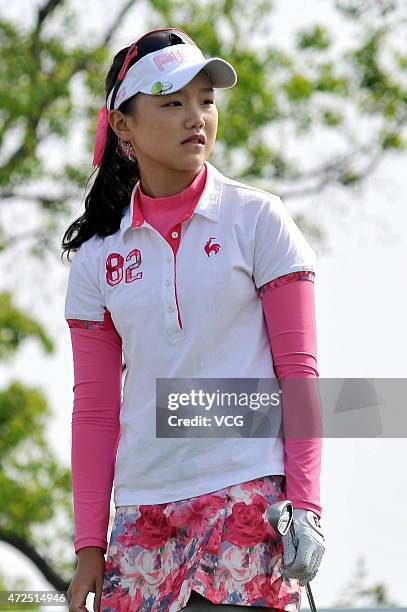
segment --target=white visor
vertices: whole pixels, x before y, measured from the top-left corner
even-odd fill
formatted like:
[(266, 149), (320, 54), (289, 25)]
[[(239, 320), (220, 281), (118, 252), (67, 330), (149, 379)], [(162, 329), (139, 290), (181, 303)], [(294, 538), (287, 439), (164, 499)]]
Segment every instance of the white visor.
[[(200, 70), (205, 69), (211, 81), (214, 88), (231, 88), (237, 83), (237, 73), (229, 62), (217, 57), (206, 59), (199, 47), (182, 43), (166, 47), (153, 52), (146, 55), (130, 67), (118, 90), (114, 103), (114, 109), (118, 108), (123, 102), (139, 92), (151, 95), (164, 95), (173, 93), (184, 87), (197, 75)], [(109, 94), (106, 105), (108, 110), (112, 110), (110, 106), (113, 90)]]

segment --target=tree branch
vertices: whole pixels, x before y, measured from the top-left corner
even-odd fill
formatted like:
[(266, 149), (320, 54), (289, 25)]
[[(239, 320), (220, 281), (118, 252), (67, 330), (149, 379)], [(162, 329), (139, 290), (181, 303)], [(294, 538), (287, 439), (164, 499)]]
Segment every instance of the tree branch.
[(123, 6), (121, 10), (107, 32), (106, 31), (105, 37), (102, 42), (100, 46), (107, 46), (110, 42), (116, 30), (119, 26), (123, 18), (130, 9), (135, 4), (135, 0), (128, 0)]
[[(311, 187), (302, 188), (295, 190), (291, 190), (284, 192), (279, 190), (279, 193), (283, 199), (287, 199), (312, 195), (321, 192), (326, 186), (335, 182), (339, 182), (346, 169), (345, 163), (342, 163), (342, 169), (339, 165), (335, 167), (334, 163), (332, 161), (324, 170), (325, 174), (321, 178), (320, 182)], [(376, 168), (383, 157), (383, 150), (380, 150), (369, 162), (362, 171), (358, 171), (358, 177), (357, 184), (361, 184), (362, 180), (366, 178)], [(345, 159), (343, 162), (350, 161)]]
[(48, 16), (51, 15), (54, 10), (61, 4), (66, 0), (48, 0), (44, 6), (38, 11), (38, 15), (36, 27), (36, 31), (39, 31), (41, 28), (43, 23)]
[[(33, 56), (38, 58), (38, 43), (41, 26), (44, 21), (64, 0), (49, 0), (39, 12), (37, 24), (32, 36), (32, 52)], [(115, 32), (119, 26), (123, 18), (130, 9), (135, 4), (135, 0), (128, 0), (124, 5), (104, 37), (101, 46), (106, 46), (110, 41)], [(2, 168), (2, 172), (6, 174), (14, 163), (22, 161), (30, 153), (27, 150), (26, 137), (23, 142), (8, 161)], [(78, 72), (85, 70), (90, 62), (90, 58), (86, 58), (77, 61), (74, 65), (69, 78), (72, 78)], [(49, 99), (49, 104), (41, 107), (41, 116), (30, 118), (32, 125), (30, 126), (36, 135), (38, 125), (43, 114), (47, 107), (54, 101)]]
[(47, 581), (58, 591), (67, 591), (69, 584), (56, 573), (45, 558), (38, 553), (32, 544), (25, 539), (15, 534), (11, 534), (0, 528), (0, 541), (2, 541), (9, 544), (18, 550), (26, 557), (31, 560), (34, 564), (41, 572)]
[(54, 100), (49, 99), (49, 101), (41, 107), (41, 115), (37, 116), (31, 116), (27, 118), (27, 126), (25, 130), (24, 139), (19, 147), (1, 168), (2, 173), (6, 175), (11, 172), (12, 166), (17, 162), (22, 162), (26, 157), (30, 155), (30, 150), (28, 145), (30, 130), (37, 135), (37, 128), (39, 123), (41, 119), (42, 114), (45, 110)]
[[(107, 46), (110, 42), (117, 29), (120, 25), (122, 20), (125, 15), (135, 3), (135, 0), (129, 0), (124, 5), (102, 40), (97, 47), (103, 47)], [(73, 69), (71, 73), (71, 77), (75, 74), (81, 71), (86, 69), (93, 60), (88, 58), (81, 58), (76, 61), (73, 66)]]
[(18, 199), (25, 202), (30, 201), (36, 203), (40, 202), (45, 204), (56, 203), (62, 203), (72, 199), (77, 199), (79, 196), (79, 192), (67, 192), (57, 196), (53, 197), (48, 195), (44, 195), (32, 193), (25, 194), (12, 191), (0, 191), (0, 200)]

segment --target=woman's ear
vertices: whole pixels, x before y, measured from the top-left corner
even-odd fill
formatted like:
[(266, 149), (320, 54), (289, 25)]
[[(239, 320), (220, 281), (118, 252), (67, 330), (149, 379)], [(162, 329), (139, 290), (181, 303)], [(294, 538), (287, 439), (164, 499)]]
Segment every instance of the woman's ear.
[(126, 141), (130, 140), (131, 131), (129, 128), (127, 117), (119, 111), (115, 109), (108, 111), (108, 120), (110, 125), (112, 129), (121, 140)]

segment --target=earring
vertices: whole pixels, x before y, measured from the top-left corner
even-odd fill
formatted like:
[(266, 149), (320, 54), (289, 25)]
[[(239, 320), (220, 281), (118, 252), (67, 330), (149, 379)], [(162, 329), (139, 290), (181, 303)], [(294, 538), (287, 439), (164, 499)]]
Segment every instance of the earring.
[(121, 141), (120, 139), (120, 145), (122, 150), (129, 160), (134, 161), (136, 161), (135, 157), (134, 150), (130, 142), (126, 141)]

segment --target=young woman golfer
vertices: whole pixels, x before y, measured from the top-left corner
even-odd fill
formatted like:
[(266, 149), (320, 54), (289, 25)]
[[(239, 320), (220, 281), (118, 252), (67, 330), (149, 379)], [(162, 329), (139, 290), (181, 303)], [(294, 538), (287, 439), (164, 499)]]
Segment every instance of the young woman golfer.
[[(88, 592), (95, 592), (95, 611), (176, 611), (186, 606), (192, 593), (216, 604), (255, 606), (297, 612), (301, 602), (301, 587), (316, 575), (324, 549), (319, 492), (321, 437), (296, 439), (278, 435), (266, 437), (156, 437), (156, 378), (243, 379), (286, 379), (290, 377), (318, 378), (313, 286), (316, 256), (277, 195), (228, 178), (207, 161), (215, 145), (218, 121), (214, 90), (231, 88), (238, 82), (234, 68), (222, 58), (206, 58), (186, 33), (174, 27), (150, 31), (115, 56), (106, 79), (106, 105), (99, 111), (94, 159), (98, 172), (86, 200), (85, 213), (67, 229), (61, 247), (76, 251), (70, 270), (64, 313), (71, 332), (74, 367), (74, 402), (72, 420), (72, 471), (77, 569), (68, 591), (71, 612), (84, 611)], [(267, 520), (266, 508), (285, 499), (293, 501), (297, 546), (289, 550)], [(278, 424), (310, 419), (315, 409), (312, 393), (295, 398), (288, 390), (281, 403)], [(109, 544), (107, 538), (112, 482), (116, 511)], [(121, 398), (122, 356), (127, 367)]]

